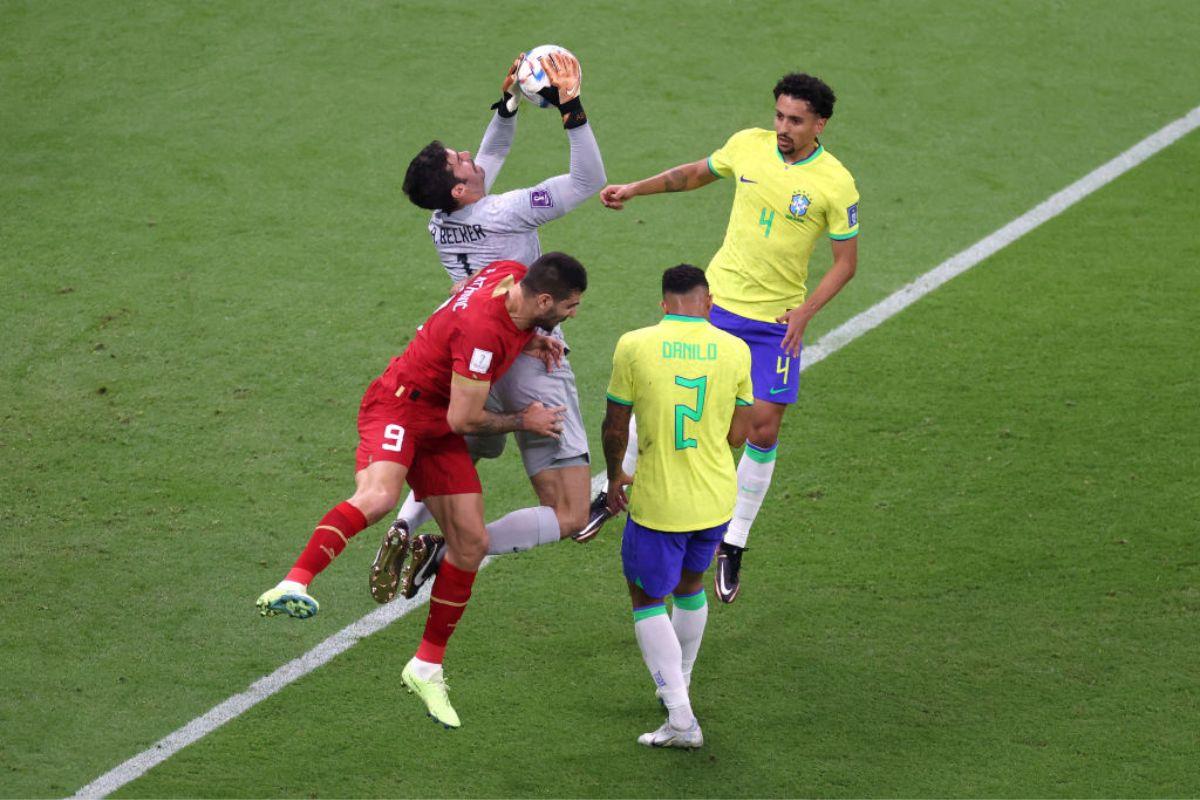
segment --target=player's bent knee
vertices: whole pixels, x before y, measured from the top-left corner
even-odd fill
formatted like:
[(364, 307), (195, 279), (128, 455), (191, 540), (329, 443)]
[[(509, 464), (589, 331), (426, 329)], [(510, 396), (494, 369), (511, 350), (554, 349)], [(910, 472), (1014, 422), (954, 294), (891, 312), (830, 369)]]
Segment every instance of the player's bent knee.
[(783, 417), (783, 413), (770, 413), (761, 415), (755, 415), (752, 419), (747, 440), (762, 448), (768, 448), (777, 445)]
[(687, 596), (694, 595), (702, 589), (704, 584), (704, 574), (684, 571), (679, 583), (672, 593), (677, 596)]
[(476, 570), (486, 556), (489, 544), (487, 535), (485, 530), (480, 537), (456, 537), (448, 541), (448, 550), (455, 563), (463, 569)]
[(356, 492), (349, 502), (361, 511), (368, 523), (372, 524), (390, 513), (395, 507), (399, 500), (399, 493), (383, 487), (363, 487)]

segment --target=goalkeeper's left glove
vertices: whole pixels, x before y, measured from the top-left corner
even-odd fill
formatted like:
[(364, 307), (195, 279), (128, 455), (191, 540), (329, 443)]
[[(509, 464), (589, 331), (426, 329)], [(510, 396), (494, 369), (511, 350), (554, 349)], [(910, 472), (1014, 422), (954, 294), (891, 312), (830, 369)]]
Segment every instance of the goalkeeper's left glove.
[(587, 123), (587, 117), (580, 99), (580, 64), (573, 56), (563, 53), (551, 53), (541, 59), (541, 65), (546, 72), (551, 86), (539, 90), (538, 94), (557, 107), (562, 115), (564, 128), (571, 129)]

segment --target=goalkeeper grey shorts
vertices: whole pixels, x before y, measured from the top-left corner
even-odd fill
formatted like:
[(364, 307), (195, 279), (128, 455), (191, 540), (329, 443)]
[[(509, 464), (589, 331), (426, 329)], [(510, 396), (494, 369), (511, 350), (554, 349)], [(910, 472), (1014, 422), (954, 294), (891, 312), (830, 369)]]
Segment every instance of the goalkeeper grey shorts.
[[(524, 431), (514, 432), (527, 475), (532, 476), (549, 469), (589, 464), (588, 442), (582, 419), (573, 370), (565, 356), (557, 368), (550, 372), (539, 358), (521, 353), (510, 368), (492, 387), (486, 407), (491, 411), (509, 413), (522, 410), (536, 400), (549, 407), (566, 406), (561, 436), (557, 440)], [(473, 458), (496, 458), (503, 452), (507, 437), (504, 433), (495, 435), (466, 437), (469, 449)]]

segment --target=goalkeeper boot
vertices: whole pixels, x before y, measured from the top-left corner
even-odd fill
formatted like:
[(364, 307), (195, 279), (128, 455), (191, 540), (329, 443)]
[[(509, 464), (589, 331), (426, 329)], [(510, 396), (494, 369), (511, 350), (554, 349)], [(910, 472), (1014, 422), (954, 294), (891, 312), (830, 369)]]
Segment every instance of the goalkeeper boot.
[(410, 599), (416, 595), (424, 584), (436, 574), (446, 548), (444, 536), (429, 534), (420, 534), (412, 539), (409, 557), (401, 569), (399, 590), (404, 597)]
[(306, 619), (316, 615), (319, 609), (319, 603), (307, 593), (307, 587), (297, 582), (285, 580), (261, 595), (256, 602), (261, 616), (273, 616), (283, 613), (299, 619)]
[(672, 726), (668, 720), (657, 730), (640, 735), (637, 740), (639, 744), (651, 747), (672, 747), (686, 749), (696, 749), (702, 747), (704, 742), (702, 732), (697, 720), (693, 719), (690, 727), (682, 730)]
[(718, 552), (716, 569), (714, 573), (714, 581), (716, 594), (721, 601), (728, 604), (734, 602), (740, 591), (740, 571), (742, 556), (746, 549), (722, 541)]
[(448, 699), (448, 686), (445, 682), (440, 666), (428, 679), (419, 678), (414, 667), (414, 659), (407, 664), (402, 672), (401, 679), (408, 692), (415, 694), (425, 703), (428, 715), (447, 729), (458, 728), (461, 724), (460, 719)]
[(410, 536), (407, 521), (398, 518), (390, 527), (384, 536), (369, 573), (369, 586), (371, 595), (377, 603), (386, 604), (395, 598), (400, 580), (401, 565), (409, 548)]
[(588, 522), (580, 531), (572, 536), (575, 541), (580, 543), (587, 542), (594, 538), (602, 527), (613, 516), (607, 509), (607, 495), (606, 491), (600, 491), (591, 503)]

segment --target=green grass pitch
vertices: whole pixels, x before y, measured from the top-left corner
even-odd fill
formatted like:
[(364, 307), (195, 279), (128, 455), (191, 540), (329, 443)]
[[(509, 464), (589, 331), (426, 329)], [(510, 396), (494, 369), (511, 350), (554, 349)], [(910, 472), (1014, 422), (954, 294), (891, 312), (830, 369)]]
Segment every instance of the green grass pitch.
[[(1186, 2), (736, 4), (471, 5), (400, 3), (0, 3), (0, 796), (66, 796), (373, 609), (364, 581), (380, 530), (367, 530), (313, 586), (323, 611), (311, 622), (259, 619), (252, 603), (288, 566), (322, 512), (349, 494), (360, 393), (447, 290), (418, 212), (398, 190), (407, 159), (431, 138), (474, 149), (508, 59), (537, 43), (556, 40), (581, 57), (585, 102), (614, 183), (706, 156), (738, 128), (769, 125), (772, 81), (792, 68), (823, 75), (840, 97), (823, 143), (855, 173), (863, 200), (859, 275), (809, 329), (809, 342), (1200, 103), (1200, 9)], [(423, 611), (404, 618), (122, 788), (118, 797), (559, 796), (1194, 796), (1200, 793), (1200, 407), (1199, 134), (1194, 133), (806, 373), (800, 402), (786, 419), (774, 487), (753, 534), (742, 599), (713, 609), (692, 692), (708, 743), (698, 754), (645, 751), (633, 739), (661, 720), (632, 636), (614, 525), (587, 547), (566, 543), (498, 560), (483, 573), (446, 665), (464, 728), (451, 734), (431, 725), (397, 680), (421, 633)], [(612, 346), (623, 331), (654, 322), (660, 269), (681, 261), (706, 264), (724, 232), (730, 187), (720, 183), (695, 193), (639, 199), (618, 215), (593, 202), (543, 230), (543, 247), (577, 254), (594, 283), (567, 334), (595, 446)], [(526, 106), (498, 190), (566, 170), (567, 145), (554, 116)], [(531, 501), (513, 452), (482, 468), (490, 517)]]

